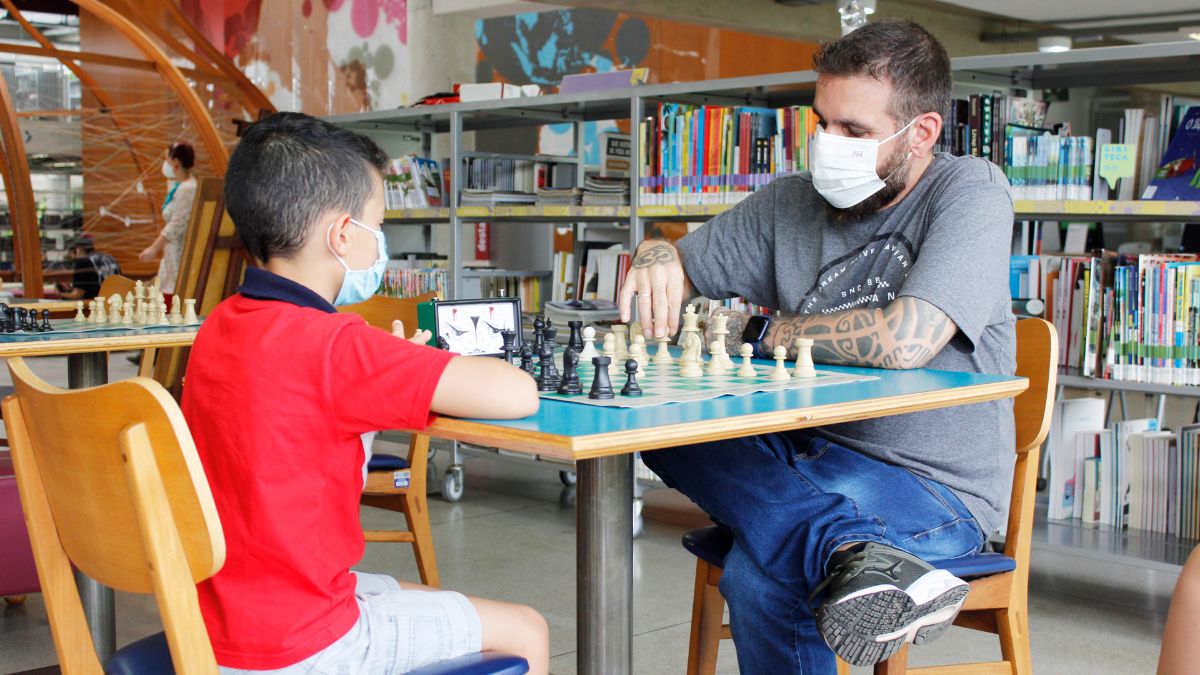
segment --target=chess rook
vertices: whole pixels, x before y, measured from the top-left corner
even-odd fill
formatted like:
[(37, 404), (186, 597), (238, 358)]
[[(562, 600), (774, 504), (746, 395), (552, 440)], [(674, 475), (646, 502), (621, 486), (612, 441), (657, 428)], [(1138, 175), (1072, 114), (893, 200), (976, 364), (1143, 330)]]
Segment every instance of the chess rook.
[(609, 368), (611, 364), (608, 356), (599, 356), (592, 359), (594, 367), (594, 376), (590, 391), (588, 395), (589, 399), (598, 400), (607, 400), (615, 398), (609, 373)]
[(793, 372), (793, 376), (799, 378), (811, 378), (816, 377), (816, 371), (813, 363), (811, 351), (813, 344), (813, 340), (808, 338), (796, 338), (795, 343), (797, 350), (797, 355), (796, 364)]

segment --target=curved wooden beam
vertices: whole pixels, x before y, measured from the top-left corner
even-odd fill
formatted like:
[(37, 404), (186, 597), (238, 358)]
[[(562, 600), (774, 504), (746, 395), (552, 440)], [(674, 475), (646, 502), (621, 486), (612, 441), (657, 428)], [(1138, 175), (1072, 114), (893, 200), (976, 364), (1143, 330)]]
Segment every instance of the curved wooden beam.
[[(130, 134), (124, 121), (117, 113), (114, 101), (92, 76), (84, 68), (68, 58), (63, 58), (63, 53), (34, 26), (25, 19), (12, 0), (0, 0), (9, 13), (35, 41), (48, 51), (77, 76), (83, 86), (95, 96), (119, 133), (131, 156), (140, 176), (147, 174), (147, 169), (130, 139)], [(155, 214), (159, 211), (149, 193), (143, 193), (151, 214)]]
[(0, 72), (0, 135), (3, 139), (7, 169), (3, 174), (8, 201), (9, 218), (13, 233), (16, 269), (21, 272), (25, 298), (43, 298), (43, 277), (41, 244), (27, 155), (6, 80)]
[(203, 103), (180, 72), (170, 61), (165, 53), (139, 28), (116, 11), (99, 0), (71, 0), (81, 8), (88, 11), (124, 35), (148, 60), (152, 61), (162, 78), (178, 97), (208, 153), (210, 163), (217, 176), (224, 176), (228, 161), (228, 153)]
[(184, 31), (198, 49), (212, 60), (221, 73), (235, 82), (242, 95), (261, 110), (276, 112), (276, 108), (265, 94), (235, 65), (202, 34), (185, 16), (173, 0), (162, 0), (161, 4), (165, 6), (170, 16)]

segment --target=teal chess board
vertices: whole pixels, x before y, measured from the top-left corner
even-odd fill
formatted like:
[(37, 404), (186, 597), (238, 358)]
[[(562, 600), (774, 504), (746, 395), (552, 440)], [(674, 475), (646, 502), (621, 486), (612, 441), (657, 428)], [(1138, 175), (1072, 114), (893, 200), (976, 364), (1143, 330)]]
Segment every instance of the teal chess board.
[[(644, 371), (637, 372), (637, 380), (643, 392), (641, 396), (621, 396), (620, 391), (627, 379), (623, 366), (611, 370), (610, 376), (615, 397), (607, 400), (595, 400), (588, 397), (594, 375), (594, 367), (591, 363), (581, 364), (578, 369), (583, 394), (567, 396), (543, 391), (540, 396), (544, 398), (598, 406), (632, 408), (650, 407), (670, 403), (704, 400), (729, 395), (737, 396), (759, 392), (818, 387), (876, 380), (874, 376), (817, 370), (816, 378), (791, 378), (779, 382), (767, 378), (775, 364), (755, 360), (756, 377), (750, 378), (739, 377), (736, 373), (741, 358), (735, 358), (734, 368), (718, 375), (706, 374), (698, 378), (685, 378), (680, 376), (678, 359), (671, 365), (657, 365), (651, 362)], [(561, 375), (561, 354), (556, 357)], [(707, 371), (708, 361), (701, 366)]]

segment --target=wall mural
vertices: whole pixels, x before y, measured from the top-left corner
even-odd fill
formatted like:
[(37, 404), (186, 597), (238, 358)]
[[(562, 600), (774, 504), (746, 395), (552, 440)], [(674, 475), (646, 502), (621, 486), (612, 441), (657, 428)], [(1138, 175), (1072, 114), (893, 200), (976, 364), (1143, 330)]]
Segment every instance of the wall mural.
[[(651, 83), (699, 80), (811, 69), (815, 43), (781, 39), (663, 19), (642, 17), (601, 9), (568, 9), (479, 20), (476, 24), (477, 57), (476, 80), (480, 82), (500, 81), (518, 84), (557, 85), (565, 75), (592, 72), (603, 72), (642, 66), (649, 67)], [(571, 125), (548, 125), (541, 128), (537, 151), (561, 156), (572, 152)], [(584, 158), (588, 164), (599, 164), (599, 133), (615, 131), (628, 132), (628, 121), (588, 122), (584, 131)]]

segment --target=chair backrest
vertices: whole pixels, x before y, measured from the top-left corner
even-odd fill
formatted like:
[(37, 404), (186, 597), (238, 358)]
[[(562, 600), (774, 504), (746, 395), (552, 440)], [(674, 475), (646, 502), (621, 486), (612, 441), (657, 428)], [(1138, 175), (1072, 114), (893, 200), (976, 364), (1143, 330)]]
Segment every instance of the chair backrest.
[(1032, 529), (1040, 448), (1047, 435), (1051, 421), (1057, 375), (1057, 335), (1053, 325), (1041, 319), (1030, 318), (1019, 320), (1016, 325), (1017, 359), (1016, 375), (1028, 378), (1029, 387), (1014, 399), (1014, 409), (1016, 458), (1005, 543), (1005, 554), (1017, 560), (1017, 573), (1027, 577), (1032, 535)]
[(356, 313), (363, 317), (368, 324), (390, 331), (393, 320), (399, 320), (403, 322), (406, 334), (411, 335), (417, 330), (418, 326), (417, 306), (436, 297), (436, 293), (430, 292), (419, 296), (404, 298), (395, 298), (386, 296), (376, 295), (362, 302), (338, 307), (339, 312)]
[(119, 295), (123, 298), (126, 294), (134, 291), (136, 284), (135, 280), (119, 274), (114, 274), (107, 277), (101, 284), (97, 295), (101, 298), (108, 298), (115, 294)]
[(32, 545), (61, 666), (68, 673), (100, 674), (71, 569), (72, 564), (97, 582), (124, 592), (155, 593), (177, 673), (216, 673), (216, 665), (199, 610), (195, 584), (214, 575), (225, 562), (224, 541), (215, 505), (182, 413), (167, 391), (151, 379), (135, 378), (89, 389), (65, 390), (47, 384), (32, 373), (21, 358), (7, 361), (16, 393), (3, 401), (3, 414)]

